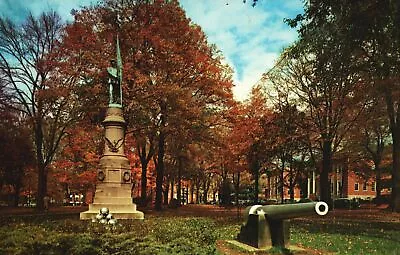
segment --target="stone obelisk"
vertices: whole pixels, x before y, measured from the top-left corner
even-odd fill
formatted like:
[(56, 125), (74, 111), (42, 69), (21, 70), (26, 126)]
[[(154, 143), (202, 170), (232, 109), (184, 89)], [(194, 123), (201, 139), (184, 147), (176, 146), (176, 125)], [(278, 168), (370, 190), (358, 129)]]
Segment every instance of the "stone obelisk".
[(105, 129), (105, 143), (104, 152), (100, 160), (100, 165), (97, 174), (97, 182), (94, 200), (89, 206), (89, 210), (80, 214), (80, 219), (92, 219), (99, 213), (100, 209), (106, 207), (116, 219), (144, 219), (144, 214), (136, 209), (136, 204), (132, 203), (131, 190), (131, 173), (129, 161), (124, 152), (125, 133), (126, 123), (123, 117), (122, 102), (122, 63), (119, 45), (119, 41), (117, 36), (116, 47), (117, 61), (112, 61), (111, 66), (107, 69), (109, 77), (108, 81), (109, 89), (109, 103), (105, 119), (102, 123)]

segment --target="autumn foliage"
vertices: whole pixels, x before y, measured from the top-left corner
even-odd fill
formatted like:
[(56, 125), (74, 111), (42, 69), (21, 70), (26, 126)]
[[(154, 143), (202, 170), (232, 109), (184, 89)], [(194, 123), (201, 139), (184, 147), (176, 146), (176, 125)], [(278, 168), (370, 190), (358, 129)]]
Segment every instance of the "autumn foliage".
[[(65, 196), (72, 192), (84, 194), (94, 190), (99, 159), (103, 151), (103, 130), (101, 125), (108, 102), (107, 68), (115, 57), (115, 43), (118, 35), (123, 64), (122, 85), (124, 118), (127, 122), (125, 144), (133, 178), (132, 193), (143, 206), (153, 201), (157, 210), (172, 201), (179, 207), (183, 202), (208, 202), (211, 194), (214, 201), (219, 193), (223, 203), (230, 204), (235, 190), (237, 204), (241, 192), (251, 189), (253, 202), (257, 202), (263, 193), (259, 180), (275, 180), (282, 203), (284, 199), (284, 188), (288, 188), (293, 200), (295, 188), (300, 188), (313, 171), (318, 174), (321, 200), (331, 201), (329, 179), (336, 161), (345, 158), (349, 167), (360, 169), (360, 175), (375, 171), (377, 179), (392, 162), (393, 189), (398, 191), (398, 140), (397, 76), (384, 69), (379, 61), (381, 54), (371, 51), (369, 38), (360, 37), (352, 40), (351, 26), (338, 26), (340, 22), (351, 23), (342, 9), (330, 8), (328, 1), (322, 1), (318, 6), (310, 5), (305, 15), (286, 22), (293, 26), (312, 19), (319, 22), (306, 22), (300, 26), (300, 40), (283, 51), (279, 60), (252, 90), (250, 98), (243, 102), (234, 102), (232, 95), (232, 71), (215, 45), (210, 45), (201, 27), (191, 21), (176, 0), (132, 1), (105, 0), (94, 5), (73, 11), (74, 21), (65, 25), (55, 13), (44, 14), (38, 18), (29, 16), (22, 27), (0, 18), (0, 41), (5, 45), (0, 47), (0, 98), (2, 119), (1, 140), (14, 145), (9, 148), (2, 147), (4, 162), (0, 167), (1, 185), (13, 185), (15, 190), (24, 190), (21, 186), (34, 175), (39, 209), (43, 206), (43, 198), (46, 193), (60, 193)], [(24, 156), (24, 164), (5, 164), (11, 153), (14, 161)], [(391, 49), (394, 53), (387, 57), (395, 56), (397, 51), (377, 39), (375, 46)], [(12, 132), (6, 131), (10, 124), (16, 117), (20, 126)], [(378, 24), (368, 24), (365, 28), (388, 37), (387, 31), (371, 29)], [(394, 191), (394, 205), (398, 207), (400, 200)], [(354, 6), (346, 5), (351, 14)], [(24, 40), (11, 40), (17, 35)], [(327, 19), (325, 13), (330, 13), (332, 20)], [(363, 10), (363, 18), (370, 10)], [(10, 181), (10, 171), (15, 178)], [(351, 46), (350, 41), (360, 43)], [(392, 150), (386, 146), (392, 142)]]

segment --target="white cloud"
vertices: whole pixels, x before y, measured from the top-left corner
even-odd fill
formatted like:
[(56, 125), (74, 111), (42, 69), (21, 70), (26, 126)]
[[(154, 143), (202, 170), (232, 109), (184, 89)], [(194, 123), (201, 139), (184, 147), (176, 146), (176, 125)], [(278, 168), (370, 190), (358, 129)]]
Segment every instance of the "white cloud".
[(199, 24), (207, 35), (210, 43), (215, 43), (225, 56), (227, 62), (231, 65), (235, 72), (234, 79), (235, 86), (233, 90), (236, 99), (243, 100), (247, 98), (252, 87), (261, 77), (263, 73), (272, 67), (279, 56), (280, 51), (294, 41), (298, 37), (296, 31), (290, 29), (287, 25), (283, 23), (283, 18), (294, 17), (302, 8), (302, 4), (301, 0), (285, 0), (283, 5), (280, 1), (259, 1), (255, 8), (238, 0), (203, 0), (199, 1), (191, 0), (180, 0), (181, 4), (186, 11), (188, 17), (190, 17), (195, 23)]
[(276, 59), (278, 58), (279, 54), (272, 52), (266, 52), (262, 50), (253, 51), (241, 58), (242, 62), (247, 63), (243, 68), (243, 75), (237, 81), (234, 91), (235, 99), (243, 101), (248, 97), (251, 90), (252, 86), (258, 82), (264, 72), (269, 69), (273, 67)]
[(72, 9), (79, 9), (84, 6), (91, 6), (89, 5), (94, 4), (98, 1), (92, 0), (67, 0), (69, 1), (61, 0), (47, 0), (47, 2), (53, 6), (57, 12), (61, 14), (64, 19), (68, 21), (72, 21), (73, 17), (70, 13)]

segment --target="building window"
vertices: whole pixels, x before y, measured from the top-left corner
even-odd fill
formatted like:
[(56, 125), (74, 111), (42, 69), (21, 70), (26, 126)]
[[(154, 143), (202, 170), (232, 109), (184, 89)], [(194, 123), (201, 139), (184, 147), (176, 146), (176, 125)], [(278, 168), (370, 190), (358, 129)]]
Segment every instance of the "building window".
[(372, 182), (371, 187), (371, 191), (375, 192), (376, 190), (376, 182)]
[(363, 184), (363, 191), (367, 191), (367, 184), (365, 181)]
[(354, 185), (354, 189), (355, 191), (359, 191), (359, 183), (355, 183)]

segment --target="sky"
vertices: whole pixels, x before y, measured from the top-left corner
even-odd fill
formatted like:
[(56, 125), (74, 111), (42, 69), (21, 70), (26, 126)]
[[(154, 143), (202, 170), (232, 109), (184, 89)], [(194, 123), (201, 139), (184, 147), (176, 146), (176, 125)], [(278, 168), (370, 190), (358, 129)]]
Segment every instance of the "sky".
[[(226, 61), (234, 70), (234, 86), (233, 90), (235, 99), (244, 100), (248, 97), (252, 87), (260, 80), (261, 75), (273, 67), (281, 51), (297, 39), (297, 32), (283, 22), (284, 18), (292, 18), (303, 11), (303, 0), (258, 0), (256, 7), (251, 6), (252, 0), (248, 0), (245, 5), (242, 0), (180, 0), (181, 5), (190, 19), (195, 23), (201, 26), (207, 36), (209, 43), (215, 44), (224, 56)], [(95, 4), (98, 0), (0, 0), (0, 15), (8, 17), (18, 22), (24, 19), (30, 10), (35, 16), (46, 10), (56, 10), (66, 21), (72, 21), (71, 10), (79, 8), (86, 5)]]

